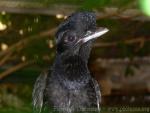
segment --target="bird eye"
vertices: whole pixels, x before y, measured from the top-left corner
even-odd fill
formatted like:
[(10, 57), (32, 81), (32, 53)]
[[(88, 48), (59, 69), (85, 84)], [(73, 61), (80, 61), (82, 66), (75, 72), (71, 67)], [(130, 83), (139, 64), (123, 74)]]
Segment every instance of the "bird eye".
[(72, 42), (76, 40), (76, 36), (67, 36), (66, 38), (65, 36), (64, 42), (68, 43), (66, 42)]

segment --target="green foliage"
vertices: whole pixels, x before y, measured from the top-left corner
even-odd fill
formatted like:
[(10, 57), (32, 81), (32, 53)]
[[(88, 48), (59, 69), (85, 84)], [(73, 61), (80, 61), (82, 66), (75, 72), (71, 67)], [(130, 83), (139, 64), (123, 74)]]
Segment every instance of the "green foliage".
[[(47, 55), (49, 58), (50, 59), (54, 57), (54, 49), (49, 49), (48, 44), (46, 41), (51, 39), (53, 43), (53, 37), (50, 37), (38, 38), (34, 40), (31, 39), (36, 37), (31, 37), (43, 31), (50, 29), (55, 26), (58, 22), (55, 18), (55, 17), (46, 16), (36, 15), (21, 15), (21, 16), (17, 14), (8, 14), (6, 13), (5, 15), (1, 15), (1, 16), (5, 21), (6, 23), (11, 22), (11, 26), (1, 35), (0, 36), (0, 42), (2, 42), (7, 44), (10, 46), (22, 40), (30, 38), (32, 41), (25, 46), (20, 52), (16, 51), (17, 57), (25, 56), (27, 60), (32, 60), (32, 59), (36, 60), (36, 63), (41, 64), (43, 64), (44, 63), (43, 58), (44, 55)], [(23, 34), (19, 34), (21, 30)], [(7, 20), (6, 17), (9, 17)], [(7, 15), (9, 16), (6, 16)]]
[(125, 76), (133, 76), (134, 74), (134, 70), (133, 70), (131, 65), (127, 65), (125, 72)]
[(139, 4), (141, 10), (145, 15), (150, 16), (150, 6), (149, 8), (150, 4), (150, 0), (138, 0)]
[(108, 6), (108, 4), (112, 1), (110, 0), (85, 0), (82, 5), (81, 8), (83, 10), (90, 10), (98, 8), (98, 9), (103, 7)]
[(136, 54), (142, 57), (143, 56), (148, 56), (150, 52), (150, 42), (145, 42), (143, 46), (144, 47), (139, 47), (139, 49)]
[(39, 2), (47, 6), (50, 6), (54, 4), (67, 4), (74, 5), (78, 5), (82, 2), (84, 1), (81, 0), (38, 0)]
[(127, 5), (131, 5), (134, 1), (135, 0), (122, 0), (118, 2), (118, 0), (110, 0), (112, 1), (112, 5), (115, 6), (122, 7), (120, 8), (124, 7), (122, 8), (129, 6)]
[(37, 1), (45, 5), (46, 6), (50, 6), (54, 4), (62, 4), (75, 5), (80, 6), (79, 9), (82, 10), (90, 10), (97, 9), (107, 6), (107, 7), (109, 6), (113, 6), (124, 7), (128, 5), (133, 3), (135, 1), (129, 0), (120, 0), (122, 1), (114, 0), (36, 0), (38, 1), (34, 0), (31, 2), (37, 2)]
[(1, 12), (0, 17), (0, 21), (4, 23), (8, 23), (10, 19), (10, 15), (4, 14), (7, 12)]
[(10, 91), (8, 90), (11, 90), (5, 87), (2, 87), (1, 85), (0, 92), (0, 107), (4, 107), (5, 106), (6, 107), (19, 108), (23, 106), (23, 104), (22, 100), (13, 93), (9, 93)]
[(121, 52), (120, 53), (121, 57), (126, 57), (133, 58), (134, 55), (133, 48), (134, 47), (128, 46), (125, 44), (123, 43), (125, 42), (121, 42), (119, 43), (118, 44), (118, 48), (119, 48)]

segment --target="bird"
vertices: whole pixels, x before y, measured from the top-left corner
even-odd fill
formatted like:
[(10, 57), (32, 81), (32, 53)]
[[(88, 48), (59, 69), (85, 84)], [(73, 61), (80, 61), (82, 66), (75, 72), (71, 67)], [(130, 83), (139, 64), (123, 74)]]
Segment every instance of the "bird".
[(42, 112), (45, 106), (48, 108), (52, 107), (53, 109), (62, 113), (88, 112), (95, 111), (100, 113), (101, 94), (99, 85), (97, 81), (92, 77), (88, 68), (88, 61), (93, 44), (96, 39), (104, 34), (110, 30), (104, 27), (97, 27), (96, 20), (96, 16), (94, 12), (82, 11), (84, 12), (76, 12), (72, 14), (65, 20), (59, 25), (55, 35), (56, 45), (56, 54), (52, 68), (47, 71), (42, 73), (37, 79), (35, 83), (32, 95), (33, 101), (33, 109), (39, 113)]

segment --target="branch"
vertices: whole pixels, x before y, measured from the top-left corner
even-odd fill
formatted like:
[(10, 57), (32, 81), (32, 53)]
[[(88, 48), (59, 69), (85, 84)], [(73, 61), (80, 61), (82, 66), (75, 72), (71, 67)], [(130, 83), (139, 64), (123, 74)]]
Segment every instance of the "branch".
[[(20, 1), (2, 0), (0, 2), (0, 11), (5, 11), (10, 13), (27, 14), (36, 14), (51, 15), (55, 16), (57, 14), (62, 14), (67, 16), (74, 12), (78, 10), (81, 6), (74, 5), (70, 5), (60, 4), (59, 5), (55, 4), (45, 5), (39, 2), (24, 1)], [(117, 7), (106, 7), (102, 9), (96, 9), (96, 14), (98, 17), (98, 19), (105, 18), (120, 19), (120, 18), (133, 20), (144, 21), (150, 21), (150, 17), (144, 15), (141, 11), (137, 9), (133, 9), (131, 4), (131, 6), (126, 8), (121, 9)]]
[(7, 76), (8, 75), (26, 66), (30, 64), (34, 63), (34, 61), (26, 61), (28, 62), (24, 62), (17, 64), (18, 65), (11, 67), (13, 68), (10, 68), (7, 70), (1, 73), (0, 74), (0, 80)]
[(8, 54), (3, 57), (0, 61), (0, 66), (1, 66), (11, 57), (12, 53), (13, 52), (9, 52)]
[(120, 58), (114, 59), (116, 58), (112, 59), (107, 59), (99, 58), (95, 61), (98, 63), (106, 65), (106, 66), (112, 64), (127, 64), (131, 63), (142, 64), (148, 64), (149, 66), (150, 62), (150, 56), (146, 56), (148, 57), (134, 57), (133, 59), (127, 58), (129, 57), (124, 58)]
[(9, 53), (9, 52), (13, 52), (24, 47), (25, 46), (30, 42), (38, 38), (49, 36), (53, 34), (55, 30), (55, 28), (53, 28), (53, 29), (45, 31), (44, 31), (40, 33), (39, 34), (24, 38), (25, 39), (21, 40), (18, 42), (9, 47), (6, 51), (2, 51), (0, 54), (0, 58), (3, 57), (5, 57), (3, 56)]
[(129, 44), (140, 43), (140, 45), (144, 45), (142, 44), (146, 41), (150, 41), (150, 39), (147, 38), (147, 39), (143, 37), (138, 37), (140, 38), (137, 38), (126, 40), (115, 42), (106, 42), (96, 43), (95, 42), (94, 47), (98, 48), (96, 47), (109, 47), (116, 46), (120, 43), (123, 42), (125, 44)]
[(10, 1), (4, 0), (6, 1), (2, 0), (4, 1), (1, 0), (0, 3), (0, 11), (5, 11), (11, 13), (32, 14), (38, 14), (47, 15), (51, 15), (55, 16), (57, 14), (61, 14), (68, 15), (78, 9), (79, 7), (75, 5), (70, 5), (60, 4), (58, 5), (54, 4), (50, 4), (49, 8), (48, 6), (41, 3), (28, 1), (12, 1), (8, 0)]

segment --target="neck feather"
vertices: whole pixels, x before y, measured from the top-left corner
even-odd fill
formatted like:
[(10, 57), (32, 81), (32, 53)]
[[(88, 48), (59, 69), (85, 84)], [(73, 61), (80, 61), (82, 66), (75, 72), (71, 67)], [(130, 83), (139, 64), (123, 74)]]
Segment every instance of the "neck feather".
[(62, 60), (61, 57), (57, 57), (56, 59), (55, 66), (54, 68), (59, 71), (56, 72), (59, 72), (62, 78), (65, 77), (63, 78), (68, 79), (72, 81), (77, 80), (81, 80), (87, 78), (89, 74), (89, 71), (87, 66), (87, 62), (86, 62), (83, 60), (82, 59), (80, 56), (70, 56), (67, 58)]

